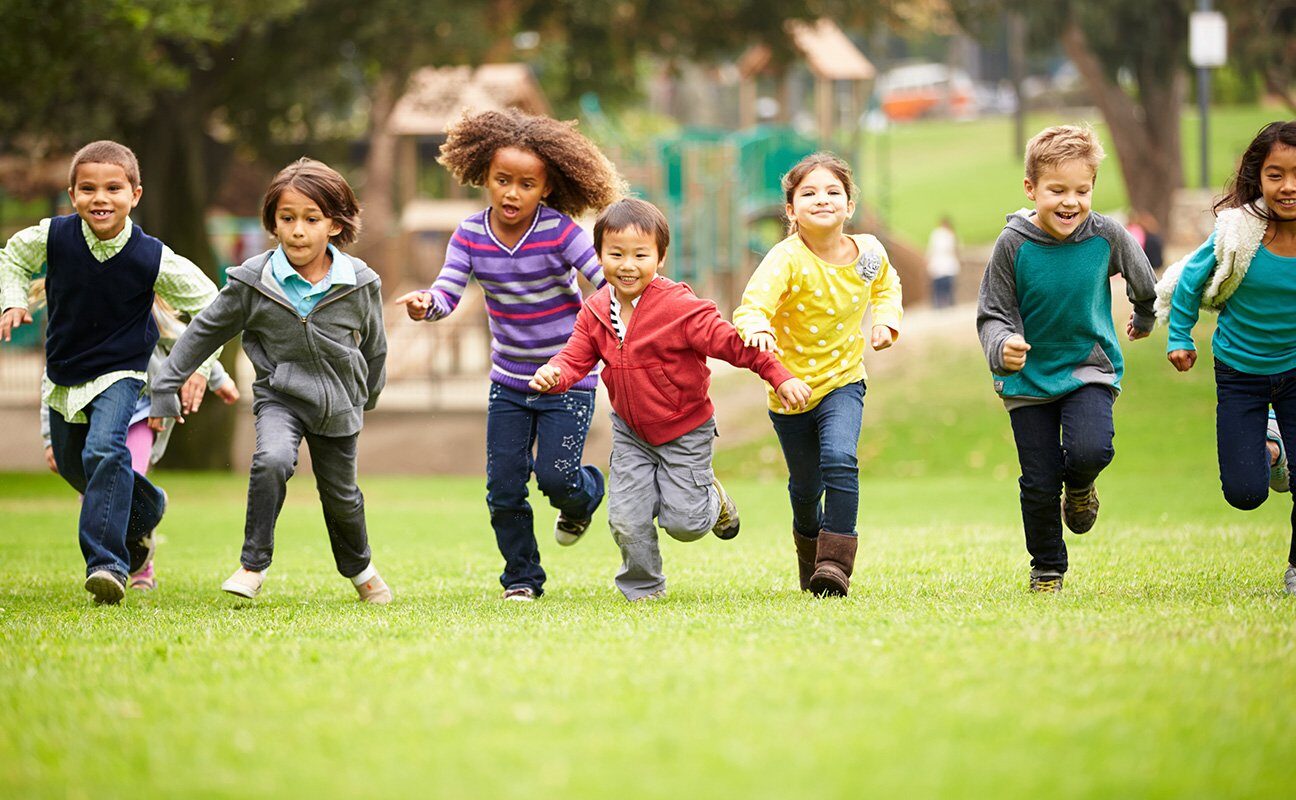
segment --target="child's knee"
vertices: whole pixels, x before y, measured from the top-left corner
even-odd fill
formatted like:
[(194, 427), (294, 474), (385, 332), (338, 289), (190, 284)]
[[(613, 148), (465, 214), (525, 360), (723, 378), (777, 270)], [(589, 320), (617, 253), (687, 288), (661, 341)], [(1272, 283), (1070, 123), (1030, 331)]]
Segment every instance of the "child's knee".
[(286, 481), (294, 475), (297, 462), (297, 454), (285, 448), (269, 448), (255, 451), (252, 460), (252, 471), (254, 475), (260, 475)]
[(1109, 466), (1114, 457), (1114, 446), (1109, 442), (1103, 445), (1093, 445), (1075, 448), (1067, 452), (1069, 466), (1074, 470), (1086, 473), (1097, 473)]
[(563, 470), (559, 465), (552, 465), (542, 466), (537, 463), (535, 471), (536, 485), (543, 495), (550, 498), (560, 498), (567, 494), (574, 483), (573, 472)]
[(1263, 504), (1268, 497), (1269, 488), (1267, 483), (1254, 485), (1249, 485), (1249, 482), (1233, 481), (1223, 482), (1223, 491), (1225, 499), (1231, 506), (1240, 510), (1253, 510)]
[(715, 524), (715, 515), (708, 501), (689, 508), (663, 508), (657, 519), (660, 526), (669, 536), (678, 541), (691, 542), (706, 536)]

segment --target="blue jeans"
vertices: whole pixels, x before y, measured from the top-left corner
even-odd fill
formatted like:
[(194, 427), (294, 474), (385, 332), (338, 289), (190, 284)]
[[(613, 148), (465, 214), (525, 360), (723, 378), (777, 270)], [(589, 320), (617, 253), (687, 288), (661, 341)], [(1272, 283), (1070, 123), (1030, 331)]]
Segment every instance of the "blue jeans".
[(1020, 497), (1027, 549), (1031, 556), (1031, 567), (1065, 572), (1068, 565), (1061, 518), (1061, 497), (1064, 485), (1078, 489), (1090, 485), (1114, 457), (1114, 429), (1112, 413), (1116, 392), (1104, 385), (1086, 385), (1048, 403), (1019, 407), (1009, 412), (1021, 470)]
[(570, 519), (589, 519), (604, 497), (604, 477), (597, 467), (581, 464), (584, 444), (592, 419), (596, 393), (591, 390), (572, 390), (562, 394), (528, 394), (493, 382), (490, 389), (487, 422), (487, 502), (497, 543), (506, 563), (499, 582), (506, 588), (528, 586), (541, 595), (545, 577), (533, 528), (533, 511), (527, 500), (529, 475), (534, 471), (538, 487), (553, 507)]
[(50, 412), (50, 432), (53, 454), (61, 476), (74, 488), (84, 495), (79, 517), (79, 541), (86, 563), (86, 575), (98, 570), (108, 570), (126, 583), (129, 567), (126, 541), (136, 541), (149, 533), (160, 521), (164, 508), (163, 493), (142, 475), (133, 471), (126, 439), (130, 420), (143, 387), (142, 380), (124, 379), (116, 382), (91, 401), (84, 411), (88, 423), (69, 423), (55, 410)]
[[(1241, 373), (1216, 359), (1214, 367), (1217, 391), (1217, 447), (1221, 485), (1226, 501), (1237, 509), (1250, 510), (1262, 504), (1269, 496), (1269, 464), (1265, 440), (1269, 408), (1272, 404), (1289, 460), (1296, 451), (1296, 369), (1270, 376)], [(1293, 496), (1292, 540), (1289, 552), (1289, 563), (1296, 564), (1296, 496)]]
[(788, 490), (791, 502), (794, 531), (803, 536), (816, 538), (820, 531), (855, 536), (859, 497), (859, 478), (857, 450), (861, 429), (865, 383), (860, 381), (831, 390), (811, 411), (797, 414), (781, 414), (770, 411), (770, 416), (789, 471)]

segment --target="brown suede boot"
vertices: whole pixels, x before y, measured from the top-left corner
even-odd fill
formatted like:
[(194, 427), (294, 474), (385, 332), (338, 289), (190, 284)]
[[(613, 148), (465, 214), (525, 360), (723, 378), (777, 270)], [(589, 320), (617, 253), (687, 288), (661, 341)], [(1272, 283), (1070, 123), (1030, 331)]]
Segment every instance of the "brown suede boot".
[(818, 596), (847, 596), (859, 537), (821, 531), (817, 539), (817, 550), (815, 570), (809, 581), (809, 590)]
[(799, 573), (800, 590), (808, 591), (810, 579), (815, 570), (815, 565), (817, 549), (817, 538), (806, 537), (793, 530), (793, 536), (796, 548)]

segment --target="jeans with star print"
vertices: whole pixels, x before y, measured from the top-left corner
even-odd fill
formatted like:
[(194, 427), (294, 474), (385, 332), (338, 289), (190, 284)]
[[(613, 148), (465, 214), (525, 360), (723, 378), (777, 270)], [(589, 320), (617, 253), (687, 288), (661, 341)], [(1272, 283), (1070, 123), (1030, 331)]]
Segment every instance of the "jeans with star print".
[(497, 544), (506, 564), (499, 580), (504, 589), (527, 586), (540, 596), (546, 576), (541, 565), (528, 495), (528, 480), (533, 472), (538, 487), (552, 506), (569, 519), (589, 519), (603, 500), (605, 488), (604, 478), (599, 468), (581, 463), (585, 441), (592, 419), (596, 393), (591, 390), (573, 390), (557, 395), (523, 392), (492, 382), (490, 390), (487, 421), (487, 502)]

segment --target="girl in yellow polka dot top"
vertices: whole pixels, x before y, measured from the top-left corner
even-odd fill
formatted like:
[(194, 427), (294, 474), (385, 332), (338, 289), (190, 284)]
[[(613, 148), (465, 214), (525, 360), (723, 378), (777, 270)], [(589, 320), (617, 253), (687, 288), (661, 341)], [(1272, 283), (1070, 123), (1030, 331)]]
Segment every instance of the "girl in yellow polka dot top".
[(793, 533), (797, 551), (801, 588), (818, 594), (845, 596), (848, 591), (857, 546), (858, 478), (857, 445), (860, 433), (865, 386), (863, 317), (871, 304), (873, 325), (867, 337), (874, 351), (889, 348), (897, 337), (902, 314), (900, 282), (880, 241), (868, 234), (846, 235), (843, 225), (854, 215), (856, 190), (849, 165), (831, 153), (816, 153), (801, 160), (782, 178), (790, 235), (770, 251), (751, 277), (733, 321), (748, 346), (779, 353), (783, 364), (813, 389), (806, 408), (788, 413), (771, 393), (770, 416), (788, 467)]

